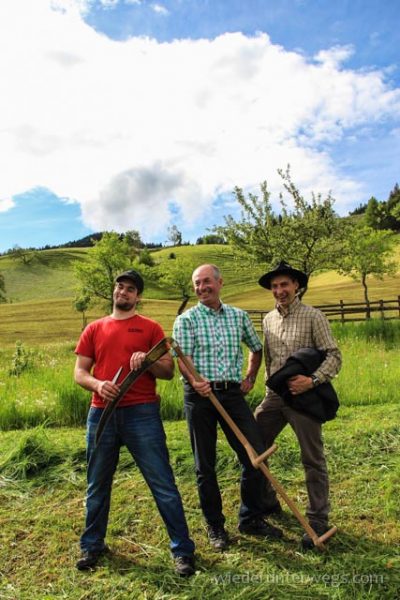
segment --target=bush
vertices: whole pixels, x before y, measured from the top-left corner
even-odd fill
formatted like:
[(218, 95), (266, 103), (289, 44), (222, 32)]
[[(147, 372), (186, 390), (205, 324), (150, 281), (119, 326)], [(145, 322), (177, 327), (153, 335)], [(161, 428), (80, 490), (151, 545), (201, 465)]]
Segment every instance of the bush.
[(21, 341), (16, 341), (14, 353), (12, 359), (12, 365), (9, 371), (9, 375), (16, 376), (20, 376), (22, 372), (31, 369), (33, 366), (33, 359), (34, 355), (33, 350), (29, 350), (25, 348)]

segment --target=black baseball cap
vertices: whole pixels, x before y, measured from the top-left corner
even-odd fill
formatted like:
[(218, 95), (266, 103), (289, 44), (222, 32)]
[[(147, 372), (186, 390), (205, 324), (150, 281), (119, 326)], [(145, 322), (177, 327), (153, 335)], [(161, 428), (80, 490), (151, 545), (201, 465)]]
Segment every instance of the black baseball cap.
[(139, 294), (143, 292), (144, 287), (144, 283), (143, 279), (139, 273), (137, 271), (133, 270), (127, 270), (116, 277), (115, 282), (119, 282), (124, 279), (128, 279), (132, 281), (134, 284)]

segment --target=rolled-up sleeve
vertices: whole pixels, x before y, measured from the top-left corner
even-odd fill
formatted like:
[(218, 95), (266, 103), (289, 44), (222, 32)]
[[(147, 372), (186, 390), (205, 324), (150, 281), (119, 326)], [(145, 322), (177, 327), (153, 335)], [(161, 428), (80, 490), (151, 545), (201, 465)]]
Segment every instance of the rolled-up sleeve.
[(184, 355), (193, 356), (194, 352), (194, 334), (192, 326), (191, 321), (183, 315), (176, 318), (173, 328), (173, 337), (180, 347)]
[(243, 341), (249, 349), (253, 352), (258, 352), (263, 349), (262, 343), (248, 314), (244, 312), (243, 317)]
[(342, 358), (340, 350), (332, 334), (329, 322), (325, 315), (319, 311), (315, 313), (312, 325), (312, 331), (315, 347), (326, 352), (326, 357), (325, 359), (314, 373), (321, 382), (329, 381), (338, 374), (342, 363)]

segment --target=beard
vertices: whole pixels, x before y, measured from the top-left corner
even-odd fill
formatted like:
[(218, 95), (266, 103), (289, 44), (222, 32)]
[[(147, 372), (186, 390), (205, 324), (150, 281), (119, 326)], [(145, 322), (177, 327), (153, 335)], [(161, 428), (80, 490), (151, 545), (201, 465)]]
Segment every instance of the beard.
[(134, 308), (135, 308), (136, 304), (136, 302), (129, 302), (125, 300), (117, 300), (114, 302), (115, 308), (116, 308), (122, 311), (128, 312)]

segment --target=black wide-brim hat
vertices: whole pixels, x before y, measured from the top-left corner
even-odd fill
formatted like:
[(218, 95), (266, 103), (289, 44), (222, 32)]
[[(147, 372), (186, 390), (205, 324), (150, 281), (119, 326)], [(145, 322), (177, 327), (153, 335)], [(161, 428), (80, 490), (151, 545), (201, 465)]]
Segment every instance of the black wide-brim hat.
[(294, 268), (286, 262), (281, 261), (274, 269), (268, 272), (261, 277), (258, 282), (260, 286), (270, 290), (271, 288), (271, 281), (275, 276), (282, 275), (288, 275), (298, 281), (300, 288), (306, 287), (308, 282), (308, 276), (303, 272)]

